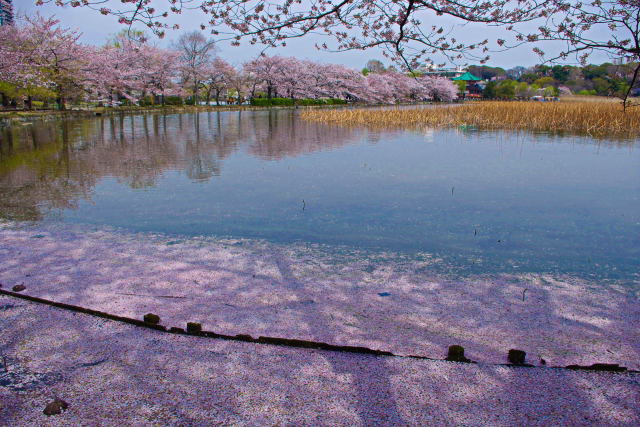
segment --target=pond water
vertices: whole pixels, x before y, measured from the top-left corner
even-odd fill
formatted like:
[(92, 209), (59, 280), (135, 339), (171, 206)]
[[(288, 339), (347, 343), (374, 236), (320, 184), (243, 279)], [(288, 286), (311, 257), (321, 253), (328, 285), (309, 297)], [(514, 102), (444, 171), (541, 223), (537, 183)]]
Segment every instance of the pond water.
[(175, 237), (196, 235), (262, 239), (279, 243), (302, 242), (326, 244), (338, 250), (390, 251), (407, 258), (429, 255), (443, 259), (442, 267), (461, 274), (511, 272), (569, 274), (630, 284), (639, 281), (640, 237), (640, 156), (633, 141), (609, 141), (580, 137), (449, 130), (395, 131), (381, 132), (358, 128), (344, 128), (300, 121), (295, 111), (249, 111), (164, 115), (128, 115), (28, 125), (0, 131), (0, 218), (40, 223), (58, 222), (166, 233)]

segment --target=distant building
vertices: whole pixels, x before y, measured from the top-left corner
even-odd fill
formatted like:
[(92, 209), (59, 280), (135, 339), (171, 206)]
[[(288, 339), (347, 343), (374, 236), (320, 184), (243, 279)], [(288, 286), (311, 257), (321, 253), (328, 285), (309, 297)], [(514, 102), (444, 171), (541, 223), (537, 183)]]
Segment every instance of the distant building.
[(466, 82), (466, 86), (465, 90), (463, 94), (463, 99), (468, 98), (480, 98), (484, 89), (485, 85), (481, 78), (467, 71), (467, 72), (459, 76), (451, 79), (455, 82), (459, 81)]
[(13, 15), (12, 0), (0, 0), (0, 26), (5, 25), (12, 25), (14, 20)]
[(426, 63), (417, 68), (416, 72), (417, 71), (425, 75), (444, 77), (451, 78), (457, 77), (462, 75), (466, 72), (465, 68), (460, 66), (447, 68), (443, 68), (439, 67), (432, 63)]

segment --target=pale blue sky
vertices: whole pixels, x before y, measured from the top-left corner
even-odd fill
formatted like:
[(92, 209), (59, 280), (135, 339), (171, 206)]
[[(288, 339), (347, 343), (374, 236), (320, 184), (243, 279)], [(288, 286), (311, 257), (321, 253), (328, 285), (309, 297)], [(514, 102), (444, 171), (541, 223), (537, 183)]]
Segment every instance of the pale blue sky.
[[(85, 8), (60, 7), (50, 4), (35, 7), (35, 0), (19, 0), (13, 2), (16, 15), (32, 15), (37, 12), (46, 17), (53, 15), (65, 26), (76, 28), (83, 34), (82, 42), (101, 45), (112, 35), (124, 28), (114, 16), (104, 16), (95, 11)], [(386, 63), (379, 50), (353, 51), (336, 53), (319, 51), (313, 45), (320, 39), (314, 35), (303, 38), (289, 40), (286, 48), (270, 49), (267, 53), (313, 60), (328, 63), (337, 63), (358, 69), (362, 68), (369, 59), (379, 59)], [(531, 50), (532, 46), (528, 45), (503, 52), (491, 53), (488, 65), (510, 68), (518, 65), (531, 66), (541, 62)], [(180, 24), (181, 30), (168, 30), (165, 39), (161, 40), (154, 38), (154, 42), (162, 46), (168, 46), (177, 39), (182, 31), (199, 30), (199, 25), (205, 18), (200, 11), (192, 11), (177, 15), (170, 15), (169, 22)], [(261, 52), (263, 46), (251, 46), (244, 42), (241, 47), (231, 47), (227, 41), (217, 44), (217, 54), (235, 65), (254, 58)], [(494, 40), (504, 36), (501, 30), (481, 24), (467, 24), (463, 27), (456, 27), (454, 31), (460, 41), (477, 41), (485, 39)], [(454, 25), (454, 20), (438, 17), (438, 25)], [(608, 60), (601, 55), (594, 55), (589, 62), (598, 63)], [(546, 45), (546, 49), (551, 50), (553, 46)]]

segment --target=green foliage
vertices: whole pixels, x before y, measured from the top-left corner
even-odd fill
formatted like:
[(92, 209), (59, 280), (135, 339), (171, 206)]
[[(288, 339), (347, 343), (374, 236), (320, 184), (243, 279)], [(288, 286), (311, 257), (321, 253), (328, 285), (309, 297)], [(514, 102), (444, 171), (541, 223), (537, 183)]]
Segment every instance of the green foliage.
[(543, 78), (538, 78), (534, 83), (539, 86), (542, 87), (544, 87), (549, 86), (554, 84), (554, 80), (553, 77), (541, 77)]
[(251, 101), (251, 105), (258, 106), (293, 106), (293, 99), (287, 98), (252, 98)]
[(592, 80), (594, 87), (593, 87), (598, 95), (604, 96), (608, 96), (610, 94), (611, 90), (611, 85), (609, 81), (605, 79), (600, 77), (597, 77), (592, 79)]
[(608, 72), (608, 68), (613, 64), (608, 63), (604, 63), (600, 65), (588, 65), (582, 68), (582, 74), (585, 79), (592, 80), (595, 78), (601, 78), (607, 76)]
[(570, 75), (572, 67), (568, 66), (564, 66), (556, 65), (552, 67), (552, 75), (555, 80), (563, 83), (567, 81)]
[(140, 100), (138, 104), (141, 106), (150, 106), (154, 105), (153, 98), (152, 96), (147, 96)]
[(467, 82), (465, 81), (460, 80), (458, 81), (454, 81), (458, 88), (458, 92), (460, 93), (464, 93), (466, 90), (467, 86)]
[(9, 98), (14, 98), (18, 96), (19, 94), (19, 88), (15, 85), (5, 81), (0, 81), (0, 93), (1, 93), (5, 95)]
[(506, 79), (501, 82), (496, 89), (496, 97), (504, 99), (513, 99), (515, 96), (515, 90), (517, 83), (516, 81)]
[(271, 105), (276, 106), (290, 106), (294, 105), (294, 100), (289, 98), (271, 98)]
[(528, 98), (530, 94), (530, 89), (529, 85), (525, 82), (521, 82), (516, 84), (515, 89), (515, 93), (516, 97), (524, 98)]
[(250, 104), (254, 106), (269, 106), (274, 105), (271, 103), (271, 99), (265, 98), (253, 98), (250, 100)]
[(500, 82), (492, 81), (488, 82), (483, 92), (483, 97), (489, 99), (502, 99), (527, 98), (535, 94), (539, 87), (536, 85), (529, 86), (526, 82), (519, 82), (515, 80), (506, 79)]
[(529, 84), (533, 84), (538, 78), (538, 76), (534, 73), (526, 73), (521, 76), (519, 80), (522, 82), (525, 82)]
[(497, 83), (494, 81), (489, 81), (485, 87), (483, 91), (483, 97), (485, 98), (492, 99), (497, 97)]
[(614, 91), (614, 92), (617, 96), (622, 97), (626, 94), (629, 88), (629, 84), (625, 81), (619, 79), (612, 81), (612, 87)]
[[(609, 63), (605, 63), (598, 65), (587, 65), (583, 67), (577, 67), (565, 65), (555, 65), (551, 67), (544, 65), (535, 66), (529, 73), (522, 74), (518, 80), (523, 83), (534, 84), (541, 88), (565, 86), (575, 93), (586, 95), (615, 96), (624, 97), (629, 89), (629, 83), (637, 62), (631, 62), (627, 64), (616, 65)], [(522, 89), (517, 89), (516, 93), (521, 93)], [(557, 94), (559, 90), (553, 90)]]
[(33, 85), (24, 86), (18, 85), (12, 82), (4, 81), (0, 81), (0, 93), (5, 100), (12, 100), (16, 102), (18, 106), (22, 106), (22, 102), (25, 101), (25, 107), (29, 108), (26, 102), (27, 98), (31, 100), (31, 108), (42, 108), (45, 101), (53, 100), (56, 96), (55, 92), (48, 88), (43, 86), (31, 86)]
[(367, 76), (370, 72), (368, 68), (364, 67), (366, 68), (361, 69), (363, 70), (361, 71), (363, 76)]
[(179, 106), (184, 104), (183, 100), (181, 97), (177, 96), (165, 96), (164, 99), (164, 104), (166, 105)]
[(324, 100), (320, 99), (303, 99), (298, 101), (297, 100), (297, 104), (303, 106), (319, 105), (323, 105), (325, 104)]

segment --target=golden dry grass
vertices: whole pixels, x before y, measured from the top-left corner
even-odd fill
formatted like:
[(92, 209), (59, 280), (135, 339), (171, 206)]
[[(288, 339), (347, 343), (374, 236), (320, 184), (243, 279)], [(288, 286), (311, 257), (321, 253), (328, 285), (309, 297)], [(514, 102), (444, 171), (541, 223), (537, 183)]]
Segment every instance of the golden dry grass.
[(379, 128), (453, 127), (461, 126), (497, 130), (519, 130), (539, 132), (580, 134), (597, 137), (638, 138), (640, 134), (640, 108), (633, 108), (624, 113), (619, 103), (603, 102), (497, 102), (479, 102), (460, 105), (430, 108), (349, 109), (331, 110), (307, 110), (302, 113), (302, 119), (340, 125), (369, 126)]

